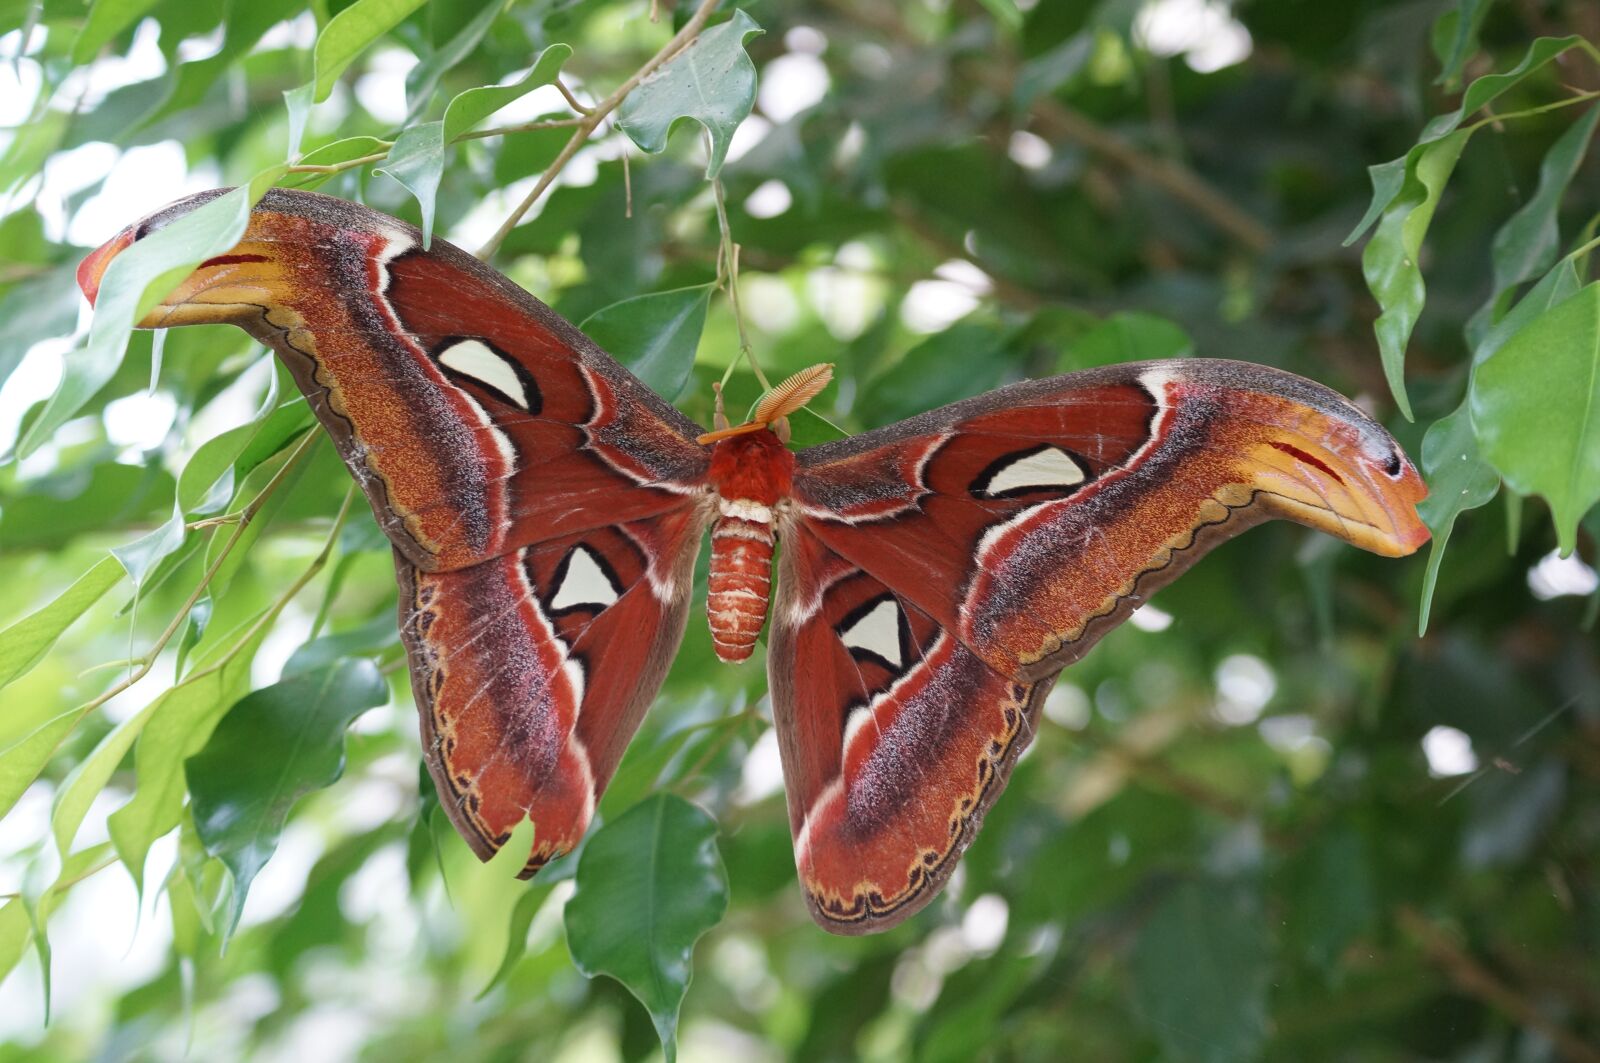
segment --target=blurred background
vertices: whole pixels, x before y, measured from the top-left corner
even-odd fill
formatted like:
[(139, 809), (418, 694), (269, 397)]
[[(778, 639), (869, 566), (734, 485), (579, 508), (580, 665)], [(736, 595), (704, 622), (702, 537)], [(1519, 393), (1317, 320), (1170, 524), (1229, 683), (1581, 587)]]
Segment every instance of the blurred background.
[[(1600, 700), (1594, 516), (1562, 559), (1545, 505), (1504, 494), (1461, 518), (1442, 562), (1426, 635), (1417, 637), (1426, 557), (1383, 561), (1287, 524), (1268, 525), (1220, 548), (1062, 676), (1031, 747), (946, 892), (920, 915), (881, 937), (834, 939), (810, 923), (797, 888), (761, 658), (737, 669), (716, 664), (698, 605), (673, 671), (634, 745), (627, 801), (664, 787), (715, 816), (729, 907), (697, 947), (680, 1028), (681, 1059), (1600, 1060)], [(1513, 67), (1536, 36), (1600, 36), (1600, 7), (1582, 0), (1222, 1), (1208, 0), (758, 0), (741, 6), (763, 31), (744, 42), (759, 80), (720, 172), (749, 341), (770, 376), (834, 361), (837, 383), (815, 406), (848, 432), (879, 426), (1016, 379), (1125, 360), (1196, 354), (1262, 361), (1327, 382), (1375, 413), (1417, 458), (1424, 430), (1462, 401), (1470, 317), (1496, 289), (1489, 249), (1497, 227), (1540, 188), (1542, 160), (1583, 109), (1550, 109), (1474, 137), (1436, 214), (1422, 261), (1429, 293), (1407, 360), (1415, 424), (1396, 414), (1372, 333), (1377, 309), (1348, 236), (1372, 197), (1367, 167), (1402, 155), (1475, 76)], [(96, 597), (55, 646), (0, 691), (0, 779), (16, 785), (0, 838), (0, 1060), (641, 1060), (662, 1052), (648, 1014), (617, 982), (575, 970), (562, 923), (572, 884), (559, 869), (529, 885), (482, 872), (436, 811), (396, 637), (390, 554), (361, 503), (329, 540), (350, 479), (325, 445), (290, 476), (149, 677), (80, 718), (179, 613), (226, 529), (189, 528), (151, 570)], [(210, 440), (246, 424), (235, 499), (259, 492), (307, 421), (286, 374), (243, 334), (218, 327), (135, 334), (120, 370), (48, 442), (19, 458), (15, 445), (57, 385), (90, 320), (72, 275), (83, 253), (182, 193), (243, 181), (287, 156), (290, 91), (307, 82), (320, 26), (350, 5), (333, 0), (0, 0), (0, 451), (0, 628), (25, 617), (192, 502), (183, 474)], [(137, 730), (230, 629), (265, 614), (256, 638), (233, 648), (214, 690), (184, 689), (207, 728), (245, 693), (275, 685), (298, 649), (380, 665), (385, 689), (348, 730), (344, 777), (298, 802), (223, 951), (227, 877), (186, 814), (151, 843), (139, 889), (113, 818), (141, 784)], [(665, 42), (690, 10), (631, 0), (430, 0), (361, 53), (308, 118), (304, 150), (435, 120), (457, 92), (516, 81), (549, 43), (573, 46), (563, 77), (582, 101), (605, 97)], [(631, 297), (715, 282), (721, 236), (700, 127), (684, 123), (661, 155), (646, 155), (608, 124), (581, 148), (497, 254), (497, 266), (575, 323)], [(467, 140), (446, 150), (435, 231), (469, 249), (487, 241), (567, 141), (562, 127)], [(740, 350), (736, 319), (716, 295), (678, 406), (709, 425), (711, 388)], [(1536, 70), (1495, 107), (1526, 110), (1600, 88), (1600, 65), (1577, 48)], [(419, 203), (401, 183), (364, 165), (292, 178), (416, 221)], [(1588, 141), (1550, 211), (1564, 244), (1592, 230), (1600, 199)], [(573, 114), (549, 85), (496, 113), (496, 128)], [(68, 719), (26, 778), (16, 752)], [(729, 383), (735, 410), (760, 390), (742, 366)]]

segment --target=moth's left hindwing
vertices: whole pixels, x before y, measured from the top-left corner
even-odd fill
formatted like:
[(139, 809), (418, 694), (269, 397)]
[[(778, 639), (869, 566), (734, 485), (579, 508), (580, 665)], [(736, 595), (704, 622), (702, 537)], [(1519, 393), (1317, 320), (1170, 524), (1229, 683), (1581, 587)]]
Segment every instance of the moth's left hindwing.
[(485, 859), (499, 849), (523, 817), (534, 821), (534, 844), (525, 875), (576, 846), (592, 818), (593, 809), (663, 680), (683, 635), (703, 521), (695, 509), (685, 510), (552, 540), (465, 569), (423, 573), (397, 554), (402, 633), (409, 655), (426, 756), (446, 811), (469, 844)]
[(921, 908), (937, 893), (1031, 735), (1039, 703), (1055, 674), (1215, 544), (1271, 516), (1293, 519), (1386, 555), (1409, 553), (1428, 537), (1413, 508), (1426, 489), (1385, 430), (1335, 393), (1290, 374), (1243, 363), (1195, 360), (1128, 365), (1018, 384), (885, 429), (800, 453), (794, 479), (795, 502), (780, 530), (785, 552), (772, 629), (769, 667), (802, 884), (820, 924), (844, 933), (883, 929)]

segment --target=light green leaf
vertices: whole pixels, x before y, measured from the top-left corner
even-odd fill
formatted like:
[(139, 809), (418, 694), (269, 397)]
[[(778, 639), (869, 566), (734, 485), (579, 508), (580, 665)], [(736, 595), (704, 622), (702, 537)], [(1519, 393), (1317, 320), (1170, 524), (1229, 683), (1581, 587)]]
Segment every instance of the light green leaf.
[(1500, 480), (1494, 469), (1481, 459), (1468, 408), (1465, 402), (1456, 411), (1434, 423), (1423, 438), (1421, 462), (1429, 487), (1429, 495), (1416, 509), (1432, 533), (1432, 537), (1420, 603), (1419, 636), (1426, 632), (1439, 569), (1457, 517), (1463, 512), (1486, 505), (1498, 492)]
[(398, 136), (385, 164), (373, 172), (386, 174), (400, 183), (417, 198), (421, 209), (421, 226), (424, 248), (430, 247), (438, 189), (442, 178), (445, 146), (442, 121), (434, 121), (408, 128)]
[(690, 377), (714, 285), (706, 284), (639, 296), (603, 308), (583, 322), (580, 328), (662, 396), (671, 401), (679, 395)]
[(537, 88), (555, 83), (562, 66), (572, 54), (571, 46), (554, 43), (540, 54), (527, 74), (514, 84), (482, 87), (466, 90), (454, 97), (445, 111), (443, 122), (443, 142), (448, 143), (476, 126), (497, 111)]
[(1555, 259), (1560, 245), (1558, 214), (1567, 189), (1583, 160), (1600, 116), (1600, 104), (1591, 107), (1583, 117), (1569, 126), (1552, 146), (1541, 163), (1538, 187), (1533, 195), (1496, 233), (1492, 245), (1495, 295), (1546, 272)]
[(1387, 206), (1375, 232), (1362, 254), (1364, 278), (1383, 311), (1374, 324), (1386, 377), (1400, 409), (1409, 420), (1413, 417), (1405, 388), (1404, 363), (1406, 346), (1425, 302), (1425, 287), (1418, 259), (1426, 232), (1445, 186), (1471, 133), (1463, 130), (1428, 144), (1413, 160), (1409, 155), (1404, 187)]
[(96, 310), (86, 349), (67, 355), (62, 382), (17, 447), (19, 457), (32, 453), (114, 376), (123, 359), (129, 335), (136, 324), (194, 270), (205, 259), (225, 253), (242, 238), (253, 206), (284, 170), (276, 166), (258, 175), (250, 182), (195, 209), (135, 243), (114, 258), (105, 271), (96, 302)]
[(542, 877), (517, 899), (510, 915), (505, 953), (499, 966), (477, 995), (480, 1000), (498, 985), (504, 982), (526, 954), (530, 927), (534, 918), (549, 896), (553, 883)]
[(148, 578), (158, 564), (183, 546), (186, 532), (186, 523), (183, 510), (175, 504), (173, 515), (152, 531), (128, 543), (112, 548), (111, 553), (127, 572), (137, 590), (145, 585)]
[(313, 103), (314, 82), (283, 92), (288, 118), (288, 157), (293, 158), (298, 155)]
[(253, 879), (275, 851), (286, 819), (294, 805), (309, 792), (327, 787), (342, 775), (345, 763), (344, 732), (357, 716), (387, 700), (389, 690), (372, 661), (348, 658), (314, 671), (300, 674), (254, 692), (235, 704), (213, 731), (205, 747), (185, 762), (195, 826), (207, 852), (222, 860), (232, 876), (231, 910), (223, 932), (225, 939), (236, 927)]
[(320, 103), (326, 100), (339, 77), (352, 62), (376, 40), (391, 30), (420, 6), (425, 0), (358, 0), (334, 16), (321, 31), (314, 48), (314, 70), (312, 102)]
[(48, 651), (66, 629), (122, 579), (124, 570), (114, 557), (105, 557), (93, 566), (51, 602), (0, 631), (0, 689), (31, 669)]
[(618, 110), (618, 126), (644, 151), (654, 153), (664, 150), (671, 129), (683, 117), (699, 122), (712, 139), (705, 176), (713, 179), (720, 171), (734, 131), (753, 108), (756, 89), (756, 70), (743, 45), (748, 36), (763, 32), (748, 14), (739, 9), (728, 21), (703, 32), (698, 39), (640, 83), (625, 99)]
[(413, 67), (406, 77), (406, 93), (408, 112), (403, 125), (410, 125), (425, 111), (442, 76), (473, 52), (499, 15), (509, 8), (515, 0), (488, 0), (474, 18), (459, 30), (451, 40)]
[[(6, 815), (45, 768), (61, 744), (83, 718), (87, 710), (82, 707), (75, 707), (39, 720), (6, 720), (8, 740), (0, 744), (0, 817)], [(14, 699), (7, 706), (9, 712), (37, 713), (38, 706), (25, 706), (19, 709)]]
[(1471, 396), (1473, 420), (1483, 454), (1516, 492), (1543, 495), (1550, 505), (1562, 554), (1569, 555), (1575, 547), (1578, 521), (1600, 497), (1600, 282), (1594, 282), (1529, 322), (1478, 367)]
[(93, 60), (103, 47), (124, 30), (133, 25), (142, 15), (156, 4), (158, 0), (95, 0), (86, 20), (73, 45), (72, 60), (75, 65), (82, 66)]
[(588, 840), (577, 869), (576, 890), (564, 910), (568, 944), (576, 967), (589, 978), (604, 973), (620, 981), (649, 1011), (669, 1063), (675, 1059), (678, 1012), (691, 977), (691, 955), (696, 940), (720, 921), (728, 905), (728, 882), (716, 841), (716, 822), (700, 808), (672, 794), (657, 794), (596, 831)]

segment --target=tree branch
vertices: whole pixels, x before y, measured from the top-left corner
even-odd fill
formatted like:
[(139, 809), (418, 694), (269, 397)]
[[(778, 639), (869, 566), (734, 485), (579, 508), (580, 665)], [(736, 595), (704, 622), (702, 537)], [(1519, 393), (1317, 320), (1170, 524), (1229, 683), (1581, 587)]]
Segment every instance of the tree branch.
[(1600, 1063), (1600, 1052), (1543, 1013), (1534, 1002), (1496, 976), (1457, 943), (1448, 932), (1410, 907), (1405, 905), (1396, 912), (1396, 920), (1402, 930), (1420, 946), (1427, 957), (1462, 992), (1486, 1004), (1522, 1025), (1538, 1031), (1550, 1041), (1564, 1058), (1581, 1063)]
[(719, 0), (701, 0), (692, 16), (677, 34), (610, 95), (590, 109), (577, 124), (572, 136), (532, 189), (491, 238), (477, 251), (477, 257), (486, 260), (492, 257), (507, 237), (603, 120), (622, 103), (628, 94), (653, 72), (693, 43), (718, 5)]

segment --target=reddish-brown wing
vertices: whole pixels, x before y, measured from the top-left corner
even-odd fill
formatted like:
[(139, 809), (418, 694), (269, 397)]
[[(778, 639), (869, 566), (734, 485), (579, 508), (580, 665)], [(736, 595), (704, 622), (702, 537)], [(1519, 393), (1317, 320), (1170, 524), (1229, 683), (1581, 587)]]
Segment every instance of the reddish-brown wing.
[[(272, 190), (257, 204), (243, 240), (229, 254), (205, 263), (143, 322), (146, 328), (221, 321), (237, 324), (276, 350), (291, 370), (399, 552), (426, 572), (462, 568), (550, 538), (679, 509), (693, 501), (707, 468), (706, 450), (693, 442), (701, 430), (621, 367), (561, 317), (480, 260), (439, 239), (426, 251), (416, 228), (356, 204), (310, 192)], [(205, 193), (177, 202), (106, 245), (111, 252), (219, 193)], [(85, 290), (94, 287), (111, 256), (103, 251), (86, 263)]]
[(1419, 477), (1384, 430), (1337, 394), (1296, 376), (1244, 363), (1194, 360), (1129, 365), (1020, 384), (873, 433), (801, 452), (794, 478), (795, 503), (779, 530), (786, 547), (768, 659), (802, 881), (820, 924), (845, 933), (882, 929), (916, 911), (936, 894), (1030, 736), (1033, 713), (1054, 675), (1217, 542), (1271, 516), (1290, 518), (1383, 554), (1408, 554), (1427, 539), (1413, 506), (1425, 493)]
[[(693, 441), (699, 430), (553, 312), (479, 260), (440, 240), (424, 251), (417, 229), (360, 206), (314, 193), (273, 190), (261, 200), (238, 247), (204, 264), (142, 322), (145, 327), (221, 322), (236, 324), (274, 348), (285, 361), (368, 498), (396, 553), (402, 626), (421, 718), (426, 759), (453, 822), (481, 856), (493, 854), (523, 815), (534, 819), (535, 839), (528, 872), (575, 845), (681, 640), (694, 558), (704, 526), (705, 450)], [(175, 204), (120, 235), (84, 263), (79, 279), (92, 299), (108, 261), (128, 244), (218, 193), (206, 193)]]
[(607, 783), (671, 664), (684, 631), (694, 563), (705, 522), (696, 510), (681, 511), (554, 539), (465, 569), (424, 573), (396, 553), (401, 595), (401, 630), (409, 654), (427, 761), (448, 814), (465, 839), (485, 860), (504, 844), (522, 817), (534, 821), (535, 837), (525, 876), (578, 844)]

